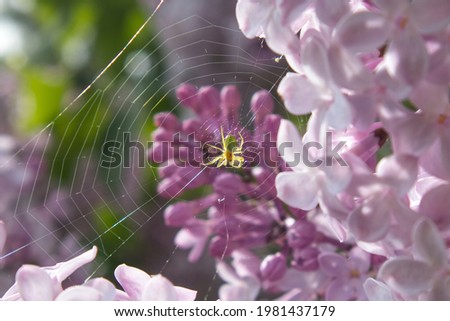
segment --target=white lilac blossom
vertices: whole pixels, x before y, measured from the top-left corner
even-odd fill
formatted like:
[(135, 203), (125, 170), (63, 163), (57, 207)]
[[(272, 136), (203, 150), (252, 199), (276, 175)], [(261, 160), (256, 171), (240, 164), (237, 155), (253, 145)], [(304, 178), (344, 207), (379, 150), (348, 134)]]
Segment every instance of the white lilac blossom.
[(183, 287), (174, 286), (168, 279), (161, 275), (150, 275), (139, 269), (122, 264), (116, 268), (114, 273), (117, 280), (124, 290), (125, 291), (118, 291), (115, 297), (117, 300), (160, 301), (194, 301), (197, 292)]
[(324, 253), (319, 258), (319, 263), (323, 272), (331, 277), (331, 280), (327, 287), (325, 294), (325, 300), (362, 300), (367, 299), (365, 292), (363, 288), (363, 284), (367, 278), (367, 273), (371, 267), (370, 255), (357, 247), (355, 247), (350, 251), (348, 260), (341, 255), (334, 253)]
[(403, 256), (394, 258), (384, 263), (380, 269), (379, 274), (379, 278), (387, 283), (393, 291), (398, 293), (406, 299), (446, 300), (450, 300), (450, 278), (449, 274), (450, 270), (449, 257), (445, 242), (433, 222), (427, 219), (421, 219), (414, 228), (413, 235), (413, 242), (412, 257)]
[(3, 295), (2, 300), (41, 300), (45, 301), (58, 300), (100, 300), (101, 298), (112, 299), (114, 296), (115, 289), (113, 285), (109, 286), (104, 286), (103, 281), (99, 281), (94, 279), (92, 283), (75, 286), (63, 289), (62, 282), (70, 276), (74, 272), (86, 264), (94, 260), (98, 249), (94, 246), (92, 249), (68, 261), (59, 263), (53, 266), (45, 267), (41, 267), (33, 265), (24, 265), (17, 270), (15, 284)]
[[(159, 274), (151, 276), (141, 270), (123, 264), (116, 268), (115, 273), (116, 278), (124, 290), (116, 289), (113, 283), (101, 277), (89, 279), (81, 284), (63, 287), (62, 283), (76, 271), (94, 260), (97, 252), (97, 247), (93, 248), (70, 260), (47, 267), (41, 267), (33, 265), (23, 265), (17, 271), (14, 284), (3, 296), (0, 300), (9, 301), (13, 300), (36, 301), (92, 301), (133, 300), (146, 300), (150, 301), (163, 300), (179, 301), (183, 300), (195, 300), (196, 291), (181, 287), (174, 286), (168, 279)], [(0, 221), (0, 244), (5, 231)]]
[[(445, 0), (355, 1), (261, 1), (239, 0), (236, 9), (240, 28), (247, 37), (263, 37), (274, 51), (285, 56), (292, 69), (281, 81), (277, 89), (288, 111), (297, 115), (310, 115), (306, 132), (302, 136), (292, 122), (282, 119), (278, 132), (277, 147), (288, 168), (276, 174), (277, 197), (291, 207), (306, 211), (307, 222), (326, 237), (342, 242), (340, 248), (317, 246), (308, 249), (308, 253), (315, 251), (320, 267), (329, 278), (328, 283), (315, 294), (330, 299), (448, 299), (448, 237), (450, 230), (450, 212), (448, 203), (450, 172), (450, 109), (449, 94), (450, 72), (449, 64), (450, 2)], [(327, 156), (318, 149), (304, 150), (308, 143), (337, 145), (326, 140), (328, 133), (336, 140), (347, 141), (340, 154), (345, 163), (331, 162), (326, 166), (316, 166), (315, 161), (327, 161)], [(266, 258), (260, 273), (270, 280), (283, 270), (279, 253)], [(356, 265), (345, 259), (358, 251), (366, 258)], [(308, 162), (297, 162), (295, 156), (306, 153)], [(294, 298), (297, 290), (293, 289), (284, 298)]]

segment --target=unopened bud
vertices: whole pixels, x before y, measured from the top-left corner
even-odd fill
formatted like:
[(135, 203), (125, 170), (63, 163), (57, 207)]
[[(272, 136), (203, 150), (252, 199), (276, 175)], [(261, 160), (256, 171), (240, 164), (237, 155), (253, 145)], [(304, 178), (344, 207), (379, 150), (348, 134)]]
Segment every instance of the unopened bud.
[(176, 96), (183, 106), (189, 107), (195, 109), (197, 104), (198, 99), (197, 96), (197, 88), (190, 84), (184, 83), (177, 88), (176, 92)]
[(265, 116), (273, 112), (274, 107), (274, 103), (272, 98), (269, 92), (265, 90), (261, 90), (254, 94), (251, 100), (251, 108), (252, 112), (256, 115), (257, 119), (263, 120)]
[(286, 259), (284, 255), (279, 253), (272, 255), (268, 255), (262, 262), (260, 268), (261, 277), (265, 280), (270, 281), (277, 281), (283, 277), (287, 269), (286, 263)]
[(194, 203), (188, 202), (178, 202), (167, 207), (164, 213), (165, 222), (167, 226), (179, 227), (184, 225), (188, 220), (194, 217), (197, 213), (197, 207)]

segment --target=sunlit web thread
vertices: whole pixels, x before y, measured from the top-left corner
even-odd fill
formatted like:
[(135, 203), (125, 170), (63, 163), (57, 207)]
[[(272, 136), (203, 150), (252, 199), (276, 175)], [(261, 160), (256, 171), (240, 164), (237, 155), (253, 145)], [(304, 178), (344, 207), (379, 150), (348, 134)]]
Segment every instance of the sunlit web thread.
[[(53, 230), (48, 233), (41, 236), (1, 256), (0, 255), (0, 260), (4, 259), (42, 240), (73, 225), (81, 220), (86, 220), (86, 216), (87, 217), (96, 213), (97, 211), (93, 210), (73, 219), (69, 222)], [(117, 201), (120, 198), (118, 197), (106, 202), (105, 200), (104, 205), (98, 207), (99, 211), (111, 205)], [(61, 199), (61, 201), (71, 199), (73, 198), (70, 196)], [(104, 235), (110, 231), (112, 227), (100, 235), (100, 237)], [(81, 252), (86, 246), (82, 249), (78, 250), (74, 255)], [(148, 202), (153, 200), (149, 200), (140, 207), (142, 207), (148, 204)], [(36, 209), (43, 208), (44, 206), (34, 208)], [(150, 182), (145, 185), (151, 186)], [(155, 195), (153, 198), (157, 197), (159, 195)], [(93, 243), (93, 241), (88, 244), (89, 245)], [(136, 209), (135, 212), (139, 210), (140, 209)], [(134, 192), (133, 190), (130, 192)]]
[[(83, 91), (72, 100), (70, 104), (65, 107), (56, 117), (39, 132), (36, 136), (42, 133), (47, 129), (70, 108), (88, 91), (92, 88), (92, 87), (106, 72), (123, 54), (148, 25), (162, 5), (165, 0), (161, 0), (158, 4), (155, 9), (130, 39), (126, 44), (112, 60), (108, 64), (94, 79)], [(23, 145), (21, 149), (13, 154), (7, 161), (0, 166), (0, 168), (6, 165), (19, 153), (32, 142), (30, 141)]]
[[(152, 19), (161, 6), (165, 0), (161, 0), (155, 9), (123, 48), (84, 90), (67, 106), (49, 123), (37, 134), (36, 134), (35, 138), (43, 134), (46, 130), (51, 128), (57, 119), (59, 118), (81, 98), (103, 75), (122, 55), (149, 23)], [(5, 166), (15, 158), (19, 153), (24, 151), (26, 147), (30, 145), (33, 139), (22, 145), (21, 149), (12, 154), (8, 160), (0, 166), (2, 167)], [(10, 253), (14, 253), (30, 245), (26, 244)], [(32, 192), (33, 193), (35, 189), (36, 185), (36, 179), (33, 183)], [(20, 196), (23, 189), (24, 183), (23, 180), (20, 189)], [(15, 208), (14, 215), (17, 213), (18, 207), (17, 209), (18, 203), (17, 203)], [(34, 152), (36, 147), (36, 143), (32, 151), (31, 156)], [(48, 138), (44, 150), (46, 150), (47, 144), (49, 139)], [(45, 202), (48, 194), (48, 192), (45, 197)], [(21, 227), (23, 227), (21, 223), (18, 222)], [(23, 229), (27, 234), (26, 228)], [(30, 208), (30, 204), (28, 204), (28, 209)], [(43, 154), (42, 153), (41, 160), (42, 161)], [(31, 196), (29, 200), (31, 203)]]
[[(104, 235), (110, 230), (116, 227), (126, 220), (152, 200), (148, 200), (140, 206), (122, 218), (114, 224), (106, 231), (94, 239), (91, 244)], [(131, 235), (124, 239), (120, 245), (116, 247), (116, 249), (108, 255), (90, 275), (87, 279), (90, 279), (103, 265), (106, 261), (110, 258), (129, 240), (133, 237), (133, 233)], [(150, 216), (148, 217), (146, 221), (135, 230), (135, 233), (139, 231), (143, 227), (154, 217), (172, 201), (172, 198), (164, 203), (164, 205), (157, 210)], [(198, 176), (202, 174), (206, 167), (205, 167), (200, 171), (180, 189), (173, 197), (175, 198), (184, 191), (184, 189), (194, 181)], [(157, 196), (156, 194), (153, 198)]]
[[(117, 224), (111, 227), (106, 231), (100, 235), (98, 233), (99, 237), (100, 237), (111, 231), (114, 227), (118, 225), (124, 223), (122, 222), (126, 219), (132, 218), (136, 212), (150, 201), (154, 200), (154, 196), (152, 198), (138, 208), (136, 208), (133, 212), (129, 213), (129, 216), (124, 218), (122, 221), (115, 223)], [(155, 92), (150, 99), (145, 103), (143, 107), (144, 107), (150, 103), (154, 98), (156, 94)], [(256, 65), (255, 64), (255, 59), (251, 59), (245, 58), (246, 61), (250, 64)], [(161, 103), (162, 99), (160, 99), (151, 110), (152, 111)], [(114, 81), (114, 80), (102, 91), (101, 92), (103, 93), (111, 86)], [(90, 88), (86, 88), (86, 90), (75, 99), (78, 99)], [(236, 45), (236, 49), (240, 51), (243, 49)], [(253, 71), (255, 73), (253, 77), (259, 77), (257, 72)], [(164, 95), (165, 98), (170, 92), (171, 91), (167, 91)], [(160, 86), (158, 90), (163, 90), (161, 89), (165, 87), (164, 86)], [(102, 75), (99, 75), (96, 79), (91, 85), (92, 87), (93, 83)], [(94, 192), (97, 193), (96, 189), (93, 184), (93, 186)], [(248, 83), (248, 81), (242, 81), (239, 83)], [(158, 212), (162, 209), (164, 208), (162, 207), (158, 208)], [(125, 98), (130, 97), (132, 92), (130, 92), (128, 96)], [(112, 253), (111, 254), (108, 258), (112, 256), (116, 251)], [(110, 67), (108, 67), (101, 73), (103, 73)], [(105, 204), (107, 204), (106, 200), (101, 199), (103, 200)], [(85, 215), (84, 215), (80, 218), (84, 218), (87, 216)], [(89, 243), (91, 244), (97, 240), (93, 240), (93, 241)], [(236, 71), (233, 73), (236, 74), (240, 72)], [(235, 68), (237, 68), (238, 64), (235, 64)], [(63, 110), (59, 116), (58, 114), (58, 117), (65, 111)], [(195, 67), (199, 67), (203, 65), (198, 65)], [(178, 105), (171, 110), (173, 111)], [(158, 62), (158, 63), (162, 63), (162, 60)], [(92, 152), (88, 155), (92, 156)], [(114, 201), (118, 199), (119, 197), (114, 199)], [(245, 72), (246, 75), (250, 72)], [(126, 239), (123, 243), (124, 244), (126, 243)], [(247, 124), (243, 126), (245, 127), (249, 124)], [(86, 170), (85, 175), (88, 174)], [(118, 74), (115, 79), (120, 75)], [(70, 105), (66, 108), (66, 109), (70, 107)], [(71, 187), (71, 193), (73, 190)], [(120, 108), (124, 107), (122, 105)], [(73, 181), (72, 183), (72, 187), (73, 187)], [(116, 250), (120, 249), (118, 247)], [(226, 74), (224, 73), (219, 73), (222, 74)], [(218, 83), (216, 84), (220, 84), (222, 83)], [(272, 85), (273, 89), (274, 85)], [(187, 185), (184, 187), (187, 187), (188, 183)], [(100, 194), (100, 198), (102, 198)], [(144, 92), (140, 93), (143, 94)], [(137, 99), (133, 102), (134, 103)], [(72, 103), (73, 104), (76, 100)], [(109, 105), (112, 105), (112, 101), (111, 104)], [(67, 224), (70, 225), (71, 223)], [(144, 223), (142, 226), (145, 225)], [(51, 235), (52, 233), (48, 234)], [(214, 76), (214, 74), (211, 75)], [(225, 62), (228, 63), (230, 62)], [(251, 78), (250, 81), (251, 83)], [(167, 81), (166, 84), (168, 83)], [(107, 114), (106, 112), (105, 115)], [(94, 213), (96, 212), (91, 212)], [(227, 237), (229, 236), (228, 234)]]
[[(102, 94), (105, 92), (103, 91), (97, 91), (97, 94)], [(92, 99), (97, 96), (95, 95), (92, 97), (90, 98)], [(54, 123), (50, 123), (49, 126), (53, 124)], [(96, 190), (94, 187), (94, 192)], [(167, 96), (168, 91), (166, 94)], [(99, 194), (100, 198), (101, 198), (101, 197)], [(85, 174), (87, 173), (86, 171)], [(104, 203), (106, 203), (105, 201)], [(53, 171), (53, 168), (52, 169)]]
[[(220, 261), (224, 261), (226, 253), (227, 253), (229, 246), (230, 235), (229, 233), (227, 221), (225, 218), (225, 203), (222, 211), (222, 215), (226, 233), (226, 241), (224, 249), (220, 258)], [(217, 277), (218, 273), (217, 268), (209, 284), (209, 286), (206, 294), (205, 295), (204, 300), (206, 301), (211, 292), (213, 288), (213, 284)]]

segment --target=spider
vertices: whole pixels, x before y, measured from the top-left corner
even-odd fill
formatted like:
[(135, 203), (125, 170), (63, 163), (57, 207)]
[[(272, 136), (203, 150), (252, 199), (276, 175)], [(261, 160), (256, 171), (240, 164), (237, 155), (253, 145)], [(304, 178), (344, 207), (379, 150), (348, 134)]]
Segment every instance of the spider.
[(231, 135), (224, 136), (222, 127), (220, 128), (221, 134), (222, 144), (222, 148), (208, 144), (208, 146), (217, 150), (221, 153), (218, 157), (214, 157), (210, 162), (203, 164), (207, 166), (217, 164), (217, 168), (228, 165), (234, 168), (242, 168), (244, 161), (244, 157), (240, 155), (244, 152), (242, 150), (244, 142), (244, 138), (242, 136), (239, 132), (240, 140), (239, 145), (235, 136)]

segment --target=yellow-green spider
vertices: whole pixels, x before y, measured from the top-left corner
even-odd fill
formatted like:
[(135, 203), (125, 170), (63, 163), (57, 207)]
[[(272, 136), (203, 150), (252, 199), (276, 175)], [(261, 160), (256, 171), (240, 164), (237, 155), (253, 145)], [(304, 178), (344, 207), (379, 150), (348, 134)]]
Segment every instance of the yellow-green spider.
[(235, 168), (241, 168), (244, 162), (244, 158), (242, 155), (243, 151), (242, 151), (244, 140), (240, 132), (239, 134), (240, 138), (240, 142), (238, 142), (235, 136), (231, 135), (224, 136), (222, 126), (220, 129), (221, 133), (222, 147), (219, 147), (208, 144), (208, 146), (217, 150), (221, 153), (221, 155), (214, 157), (210, 162), (203, 164), (207, 166), (212, 165), (217, 165), (217, 167), (228, 166)]

